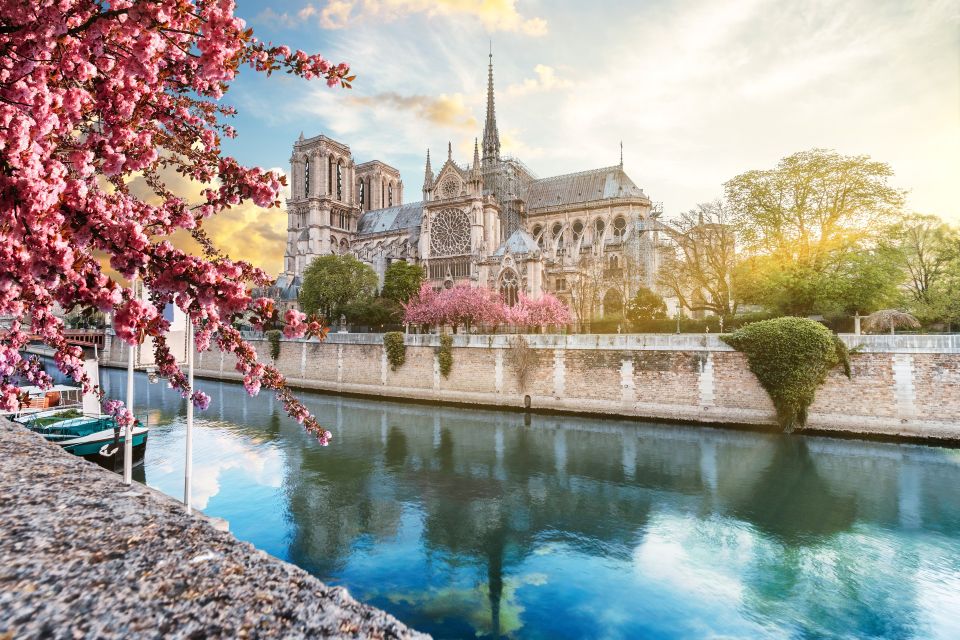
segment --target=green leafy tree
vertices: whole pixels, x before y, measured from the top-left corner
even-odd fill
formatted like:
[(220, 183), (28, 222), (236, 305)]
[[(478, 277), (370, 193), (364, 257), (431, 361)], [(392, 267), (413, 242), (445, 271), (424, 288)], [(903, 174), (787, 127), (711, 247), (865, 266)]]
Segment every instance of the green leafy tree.
[(377, 327), (383, 325), (399, 324), (402, 320), (403, 314), (403, 308), (396, 301), (382, 297), (370, 297), (352, 302), (346, 305), (343, 312), (349, 322), (353, 324), (363, 324), (372, 327)]
[(424, 278), (424, 272), (422, 267), (402, 261), (395, 261), (389, 265), (384, 274), (384, 282), (381, 293), (382, 297), (398, 303), (405, 303), (418, 293)]
[(634, 323), (649, 320), (662, 319), (666, 317), (667, 307), (662, 297), (651, 289), (641, 286), (634, 297), (628, 302), (626, 310), (627, 319)]
[(377, 285), (377, 276), (373, 269), (349, 255), (328, 255), (315, 258), (305, 270), (299, 298), (301, 309), (308, 314), (319, 313), (333, 323), (345, 312), (349, 304), (372, 297)]
[(892, 289), (883, 281), (884, 274), (896, 279), (890, 252), (883, 246), (903, 200), (903, 193), (887, 183), (893, 171), (886, 163), (873, 161), (868, 156), (844, 156), (829, 150), (816, 149), (787, 156), (773, 169), (748, 171), (725, 183), (726, 200), (744, 255), (734, 274), (734, 289), (741, 301), (762, 305), (778, 313), (798, 316), (881, 305)]
[(946, 223), (938, 216), (914, 214), (906, 217), (896, 228), (896, 236), (907, 276), (905, 287), (908, 299), (907, 304), (916, 317), (926, 324), (944, 323), (950, 325), (960, 320), (960, 230)]

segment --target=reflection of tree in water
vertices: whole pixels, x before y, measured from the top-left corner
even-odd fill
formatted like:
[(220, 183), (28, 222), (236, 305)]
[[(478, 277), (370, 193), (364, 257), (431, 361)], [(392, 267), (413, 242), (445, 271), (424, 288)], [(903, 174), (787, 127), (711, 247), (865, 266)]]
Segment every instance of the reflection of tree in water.
[[(459, 467), (453, 431), (442, 428), (437, 449), (438, 468), (410, 472), (420, 490), (427, 513), (425, 539), (429, 546), (478, 561), (485, 567), (486, 584), (478, 588), (475, 597), (487, 596), (490, 625), (477, 628), (478, 633), (498, 637), (516, 630), (512, 615), (504, 615), (516, 607), (508, 602), (516, 577), (511, 577), (511, 565), (518, 564), (543, 542), (543, 535), (553, 536), (615, 556), (629, 558), (637, 531), (646, 523), (650, 501), (637, 490), (619, 485), (623, 472), (619, 460), (603, 438), (583, 439), (571, 438), (567, 455), (576, 460), (574, 477), (556, 474), (555, 448), (543, 445), (558, 434), (553, 430), (533, 432), (518, 426), (510, 428), (501, 466), (493, 457), (483, 460), (487, 473), (478, 472), (476, 450)], [(610, 527), (610, 513), (616, 513), (620, 526)], [(470, 438), (462, 430), (456, 432), (458, 438)]]
[(803, 437), (797, 436), (784, 436), (778, 439), (770, 462), (756, 478), (751, 492), (743, 494), (731, 502), (730, 508), (734, 515), (753, 524), (761, 531), (787, 544), (810, 543), (849, 529), (856, 520), (857, 506), (854, 497), (835, 493), (819, 474)]
[(915, 587), (910, 577), (916, 572), (916, 554), (913, 550), (894, 547), (856, 533), (857, 503), (853, 494), (841, 495), (842, 487), (833, 487), (819, 474), (805, 437), (792, 435), (778, 438), (770, 462), (756, 478), (752, 493), (742, 495), (729, 503), (733, 514), (754, 526), (762, 536), (754, 543), (749, 570), (743, 572), (747, 588), (743, 604), (761, 619), (794, 621), (798, 628), (813, 636), (830, 636), (835, 629), (844, 629), (853, 637), (917, 637)]

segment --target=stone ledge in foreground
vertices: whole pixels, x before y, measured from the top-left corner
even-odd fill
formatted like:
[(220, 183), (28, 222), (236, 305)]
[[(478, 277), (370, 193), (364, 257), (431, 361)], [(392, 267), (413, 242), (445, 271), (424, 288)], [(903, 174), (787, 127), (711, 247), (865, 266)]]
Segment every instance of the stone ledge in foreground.
[(215, 528), (204, 518), (186, 515), (180, 503), (143, 485), (123, 486), (121, 477), (65, 452), (0, 417), (0, 640), (27, 638), (426, 638), (382, 611), (357, 602), (342, 588), (329, 587), (296, 566), (279, 560)]

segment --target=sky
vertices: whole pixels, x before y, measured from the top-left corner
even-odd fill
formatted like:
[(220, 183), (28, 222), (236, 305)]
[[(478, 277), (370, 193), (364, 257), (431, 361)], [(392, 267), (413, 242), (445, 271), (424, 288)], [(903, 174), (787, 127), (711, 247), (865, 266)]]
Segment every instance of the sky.
[[(419, 199), (427, 147), (441, 162), (449, 140), (459, 163), (471, 162), (474, 138), (483, 135), (488, 50), (492, 41), (498, 120), (504, 153), (518, 157), (541, 178), (619, 163), (621, 140), (626, 171), (654, 202), (662, 202), (666, 219), (723, 194), (723, 182), (747, 170), (770, 168), (791, 153), (820, 146), (889, 163), (895, 172), (893, 184), (908, 191), (908, 208), (960, 223), (960, 200), (954, 192), (960, 183), (960, 0), (813, 0), (790, 2), (767, 0), (627, 0), (591, 2), (548, 0), (238, 0), (238, 11), (258, 37), (349, 63), (357, 77), (353, 89), (328, 89), (322, 82), (242, 71), (224, 100), (240, 110), (234, 124), (240, 133), (224, 150), (246, 164), (287, 170), (292, 145), (301, 131), (308, 137), (322, 133), (349, 145), (358, 163), (377, 158), (401, 170), (407, 202)], [(229, 254), (253, 260), (275, 274), (281, 268), (286, 222), (285, 213), (241, 206), (210, 231)]]

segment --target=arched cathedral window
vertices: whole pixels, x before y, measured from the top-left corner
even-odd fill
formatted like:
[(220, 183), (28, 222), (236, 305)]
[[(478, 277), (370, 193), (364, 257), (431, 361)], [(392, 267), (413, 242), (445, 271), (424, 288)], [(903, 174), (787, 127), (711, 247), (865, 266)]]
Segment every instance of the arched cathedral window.
[(343, 190), (342, 192), (343, 165), (341, 161), (338, 161), (336, 168), (336, 194), (338, 200), (342, 200)]
[(470, 252), (470, 219), (466, 212), (453, 208), (442, 210), (433, 217), (430, 229), (430, 250), (432, 255), (439, 256), (462, 255)]
[(615, 236), (617, 240), (622, 241), (626, 233), (627, 225), (626, 220), (622, 216), (618, 216), (614, 221), (613, 226), (614, 237)]
[(388, 186), (388, 206), (393, 206), (393, 185), (391, 182)]
[(515, 271), (511, 270), (507, 270), (502, 275), (500, 281), (500, 295), (505, 304), (512, 307), (518, 302), (519, 280)]
[(310, 172), (311, 162), (309, 157), (305, 159), (304, 168), (304, 195), (309, 197), (310, 193)]
[(362, 211), (365, 210), (365, 185), (362, 179), (358, 184), (358, 194), (360, 210)]

